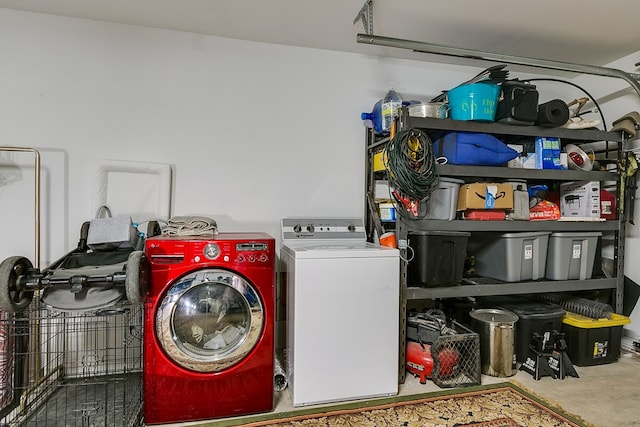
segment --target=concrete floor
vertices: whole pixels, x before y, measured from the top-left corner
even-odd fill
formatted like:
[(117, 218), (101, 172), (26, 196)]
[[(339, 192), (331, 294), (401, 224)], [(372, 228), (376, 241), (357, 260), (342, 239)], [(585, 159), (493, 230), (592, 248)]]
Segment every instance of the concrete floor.
[(586, 421), (600, 427), (628, 427), (640, 425), (640, 409), (636, 406), (640, 400), (640, 355), (623, 350), (620, 359), (616, 362), (604, 365), (584, 367), (575, 367), (580, 378), (568, 377), (562, 380), (545, 377), (537, 381), (530, 375), (522, 371), (510, 379), (519, 383), (536, 394), (556, 403), (568, 412), (578, 415)]
[[(620, 358), (614, 362), (598, 366), (574, 367), (580, 378), (568, 376), (561, 380), (546, 376), (538, 380), (525, 371), (519, 371), (512, 377), (500, 378), (482, 375), (481, 384), (488, 384), (511, 381), (573, 414), (598, 427), (630, 427), (640, 425), (640, 410), (636, 406), (640, 400), (640, 353), (634, 351), (630, 342), (627, 346), (624, 342)], [(399, 386), (399, 395), (411, 395), (443, 390), (430, 381), (425, 384), (420, 384), (418, 379), (408, 374), (404, 383)], [(287, 389), (276, 394), (276, 407), (274, 412), (287, 412), (294, 409)], [(170, 424), (172, 426), (192, 426), (206, 424), (202, 422)], [(303, 408), (310, 409), (311, 405)]]
[[(518, 371), (514, 376), (506, 378), (498, 378), (482, 375), (482, 384), (501, 382), (506, 380), (514, 382), (528, 390), (549, 401), (554, 402), (568, 412), (579, 416), (589, 423), (599, 427), (628, 427), (640, 425), (640, 409), (636, 406), (640, 400), (640, 353), (633, 351), (631, 342), (626, 346), (624, 342), (620, 358), (615, 362), (598, 366), (574, 367), (580, 378), (566, 377), (561, 380), (546, 376), (538, 380), (525, 371)], [(400, 394), (420, 393), (440, 389), (428, 381), (425, 385), (408, 376), (406, 382), (400, 386)]]

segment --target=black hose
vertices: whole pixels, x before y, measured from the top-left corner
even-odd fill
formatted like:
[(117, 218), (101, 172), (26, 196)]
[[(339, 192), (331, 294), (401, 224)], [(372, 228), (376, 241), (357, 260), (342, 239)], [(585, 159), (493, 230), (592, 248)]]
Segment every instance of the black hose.
[[(438, 183), (438, 176), (436, 170), (436, 163), (434, 154), (432, 150), (432, 142), (427, 134), (417, 129), (409, 129), (397, 133), (389, 142), (387, 149), (387, 168), (389, 172), (389, 184), (402, 197), (418, 203), (428, 200)], [(393, 195), (402, 207), (406, 208), (396, 194)], [(402, 215), (404, 209), (398, 209)]]

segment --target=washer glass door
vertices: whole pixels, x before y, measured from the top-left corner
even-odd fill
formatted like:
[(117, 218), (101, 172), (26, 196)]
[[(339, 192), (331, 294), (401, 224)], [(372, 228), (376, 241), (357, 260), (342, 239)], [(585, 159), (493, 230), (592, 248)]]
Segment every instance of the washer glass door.
[(225, 270), (217, 269), (204, 269), (185, 275), (173, 284), (162, 300), (156, 314), (156, 334), (164, 350), (171, 359), (182, 367), (199, 372), (217, 372), (233, 366), (244, 358), (259, 341), (264, 325), (264, 312), (259, 296), (253, 286), (241, 276)]

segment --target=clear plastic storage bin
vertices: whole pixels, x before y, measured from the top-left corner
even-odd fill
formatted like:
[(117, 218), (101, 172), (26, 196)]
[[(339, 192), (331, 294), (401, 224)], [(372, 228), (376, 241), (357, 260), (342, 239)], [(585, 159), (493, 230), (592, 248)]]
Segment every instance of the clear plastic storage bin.
[(602, 233), (600, 232), (581, 232), (571, 233), (560, 232), (556, 233), (552, 233), (549, 239), (549, 245), (547, 254), (546, 271), (546, 278), (552, 280), (583, 280), (591, 278), (592, 274), (598, 240)]
[(432, 193), (428, 201), (422, 203), (420, 207), (421, 212), (424, 212), (424, 218), (435, 220), (454, 220), (456, 217), (456, 210), (460, 185), (464, 184), (463, 180), (444, 177), (440, 177), (439, 184)]
[(479, 242), (475, 242), (478, 246), (475, 256), (475, 270), (478, 275), (508, 282), (513, 282), (544, 279), (547, 256), (547, 249), (550, 232), (523, 232), (521, 233), (507, 233), (496, 236), (495, 234), (484, 237)]

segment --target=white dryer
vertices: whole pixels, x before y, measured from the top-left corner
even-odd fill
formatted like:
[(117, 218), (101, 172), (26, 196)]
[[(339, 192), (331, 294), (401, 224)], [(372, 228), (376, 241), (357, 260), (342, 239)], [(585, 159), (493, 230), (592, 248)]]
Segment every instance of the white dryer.
[(280, 255), (286, 271), (287, 313), (287, 351), (288, 385), (294, 406), (394, 395), (398, 393), (400, 295), (399, 288), (399, 250), (367, 242), (363, 220), (350, 218), (284, 218), (282, 222), (282, 243)]

